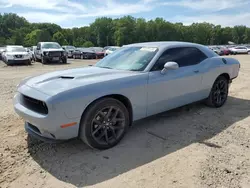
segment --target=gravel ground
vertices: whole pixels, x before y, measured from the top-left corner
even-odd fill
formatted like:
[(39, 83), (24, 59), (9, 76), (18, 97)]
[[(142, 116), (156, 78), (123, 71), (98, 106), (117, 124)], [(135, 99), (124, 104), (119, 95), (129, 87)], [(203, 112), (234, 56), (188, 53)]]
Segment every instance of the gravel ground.
[(11, 187), (59, 188), (82, 187), (98, 187), (103, 188), (107, 187), (132, 188), (138, 187), (149, 188), (159, 187), (194, 188), (208, 187), (216, 188), (220, 187), (231, 188), (250, 188), (250, 92), (249, 88), (250, 80), (250, 55), (233, 56), (241, 61), (240, 75), (233, 83), (230, 89), (230, 96), (225, 106), (218, 109), (209, 108), (200, 103), (189, 105), (136, 122), (119, 145), (109, 150), (101, 151), (90, 149), (78, 140), (73, 140), (60, 144), (48, 144), (32, 139), (24, 132), (24, 121), (14, 113), (12, 99), (16, 91), (16, 86), (24, 77), (41, 74), (49, 71), (86, 66), (95, 62), (86, 60), (72, 61), (66, 65), (42, 65), (36, 62), (31, 66), (16, 66), (8, 67), (0, 62), (0, 104), (1, 108), (0, 115), (0, 188)]

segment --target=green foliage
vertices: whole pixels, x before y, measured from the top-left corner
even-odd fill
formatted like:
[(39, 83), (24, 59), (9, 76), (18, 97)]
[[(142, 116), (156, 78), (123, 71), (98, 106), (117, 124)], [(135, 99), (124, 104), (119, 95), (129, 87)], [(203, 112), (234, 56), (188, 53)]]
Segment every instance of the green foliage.
[(32, 46), (37, 44), (37, 43), (42, 41), (43, 42), (47, 42), (52, 40), (52, 38), (47, 30), (36, 29), (31, 32), (27, 34), (24, 40), (24, 45), (27, 46)]
[(66, 40), (64, 35), (59, 31), (55, 33), (52, 38), (53, 41), (57, 42), (61, 45), (67, 45), (68, 44)]
[(83, 45), (83, 47), (94, 47), (94, 44), (90, 41), (86, 41)]
[(193, 23), (192, 25), (186, 26), (181, 23), (172, 23), (168, 22), (162, 18), (155, 18), (157, 19), (147, 21), (141, 17), (137, 19), (131, 16), (125, 16), (118, 19), (106, 18), (108, 17), (97, 18), (90, 26), (68, 29), (64, 29), (55, 24), (49, 23), (29, 23), (26, 19), (15, 14), (9, 13), (11, 14), (0, 14), (0, 45), (12, 44), (30, 46), (35, 45), (39, 42), (44, 41), (55, 41), (63, 45), (73, 45), (77, 47), (105, 46), (116, 45), (120, 46), (127, 44), (138, 42), (155, 41), (183, 41), (199, 43), (209, 45), (226, 44), (230, 41), (241, 44), (242, 43), (250, 43), (250, 29), (245, 26), (226, 27), (224, 28), (219, 25), (215, 25), (208, 23)]

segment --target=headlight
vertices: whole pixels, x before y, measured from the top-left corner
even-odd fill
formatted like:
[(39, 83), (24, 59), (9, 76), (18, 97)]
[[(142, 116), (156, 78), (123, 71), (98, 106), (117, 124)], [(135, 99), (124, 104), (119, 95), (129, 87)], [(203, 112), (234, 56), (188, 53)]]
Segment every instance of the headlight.
[(44, 52), (44, 55), (47, 56), (49, 55), (49, 52)]
[(67, 54), (66, 50), (65, 52), (64, 50), (63, 55), (66, 56)]
[(13, 58), (13, 55), (10, 55), (6, 54), (6, 57), (9, 58)]

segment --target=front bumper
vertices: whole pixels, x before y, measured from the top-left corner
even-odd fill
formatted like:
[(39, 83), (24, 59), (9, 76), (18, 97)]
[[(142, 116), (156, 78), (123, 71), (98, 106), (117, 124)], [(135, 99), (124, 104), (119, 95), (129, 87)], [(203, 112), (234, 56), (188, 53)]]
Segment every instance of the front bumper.
[[(51, 104), (47, 104), (48, 108), (48, 114), (41, 114), (32, 110), (25, 106), (21, 102), (21, 94), (17, 93), (14, 97), (13, 104), (14, 102), (14, 108), (17, 114), (22, 117), (29, 126), (25, 126), (28, 133), (34, 136), (43, 141), (50, 140), (66, 140), (77, 137), (78, 135), (80, 118), (68, 118), (64, 112), (61, 108), (57, 108)], [(21, 87), (22, 94), (31, 96), (36, 96), (36, 99), (41, 100), (46, 102), (49, 97), (46, 95), (25, 85)], [(60, 127), (65, 124), (71, 123), (72, 122), (78, 122), (73, 126), (64, 128)], [(32, 124), (33, 129), (30, 128)]]
[[(60, 143), (64, 141), (65, 140), (57, 140), (53, 138), (51, 138), (45, 137), (40, 134), (40, 131), (35, 128), (36, 127), (27, 122), (25, 122), (25, 129), (28, 134), (35, 138), (44, 142), (53, 144), (54, 143)], [(53, 136), (52, 134), (51, 136)]]
[(13, 64), (26, 64), (30, 63), (30, 59), (22, 59), (18, 60), (7, 60), (6, 64), (10, 65)]
[(56, 62), (61, 61), (65, 59), (67, 59), (67, 57), (65, 56), (54, 57), (48, 56), (43, 56), (44, 59), (49, 62)]

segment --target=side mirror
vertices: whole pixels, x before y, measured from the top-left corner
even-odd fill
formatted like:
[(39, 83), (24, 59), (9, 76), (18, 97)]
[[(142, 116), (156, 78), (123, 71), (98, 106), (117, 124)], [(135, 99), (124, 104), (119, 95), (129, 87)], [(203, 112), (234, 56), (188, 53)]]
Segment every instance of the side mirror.
[(168, 62), (164, 64), (164, 67), (161, 72), (163, 74), (165, 74), (167, 70), (174, 70), (179, 68), (179, 65), (175, 62)]

